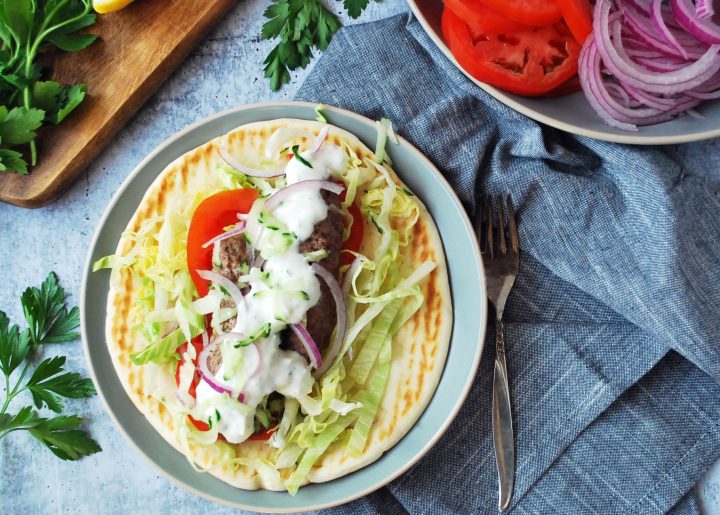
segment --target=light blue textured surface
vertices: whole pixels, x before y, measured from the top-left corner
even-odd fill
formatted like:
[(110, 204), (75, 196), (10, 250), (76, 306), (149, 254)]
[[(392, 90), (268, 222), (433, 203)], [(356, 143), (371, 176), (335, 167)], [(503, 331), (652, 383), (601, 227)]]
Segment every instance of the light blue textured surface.
[[(0, 204), (0, 272), (3, 284), (0, 294), (0, 306), (15, 322), (22, 320), (18, 299), (26, 285), (39, 283), (49, 270), (55, 270), (71, 295), (70, 302), (77, 303), (82, 263), (90, 240), (105, 207), (117, 188), (136, 164), (158, 144), (186, 125), (212, 113), (235, 105), (278, 98), (292, 98), (306, 73), (300, 74), (298, 80), (277, 94), (270, 94), (261, 72), (261, 61), (272, 45), (258, 40), (264, 1), (253, 0), (240, 3), (179, 70), (156, 94), (68, 193), (57, 203), (35, 212)], [(140, 458), (112, 425), (97, 399), (69, 403), (77, 412), (88, 418), (90, 430), (104, 448), (103, 452), (78, 463), (65, 463), (50, 457), (24, 434), (13, 434), (0, 444), (0, 465), (3, 475), (0, 491), (0, 513), (95, 513), (100, 512), (171, 513), (232, 512), (187, 493), (160, 476)], [(709, 175), (702, 170), (687, 171), (707, 181), (720, 182), (716, 171), (720, 168), (720, 145), (716, 140), (677, 148), (678, 153), (695, 153), (707, 156)], [(708, 511), (719, 512), (720, 467), (715, 465), (716, 473), (702, 483), (701, 494), (709, 502)], [(395, 0), (372, 5), (362, 20), (381, 18), (405, 10), (403, 2)], [(79, 342), (56, 349), (69, 356), (68, 368), (78, 371), (86, 371)]]

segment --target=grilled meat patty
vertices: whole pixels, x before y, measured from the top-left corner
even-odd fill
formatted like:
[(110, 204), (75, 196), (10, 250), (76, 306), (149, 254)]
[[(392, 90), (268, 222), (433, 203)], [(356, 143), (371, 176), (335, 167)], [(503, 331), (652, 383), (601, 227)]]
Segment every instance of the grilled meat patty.
[[(314, 230), (310, 237), (301, 243), (299, 249), (301, 253), (308, 253), (320, 250), (328, 250), (328, 256), (317, 263), (336, 277), (339, 275), (340, 257), (343, 241), (344, 222), (340, 210), (340, 200), (336, 194), (323, 190), (321, 194), (328, 205), (328, 213), (326, 218), (315, 225)], [(307, 315), (306, 328), (322, 352), (328, 345), (337, 321), (335, 302), (326, 284), (321, 280), (321, 295), (317, 304), (308, 310)], [(240, 270), (244, 263), (251, 263), (254, 259), (243, 234), (220, 241), (219, 258), (221, 267), (213, 265), (214, 270), (235, 283), (242, 274)], [(287, 330), (283, 347), (292, 349), (309, 359), (304, 346), (298, 337), (291, 330)], [(208, 359), (208, 367), (212, 373), (216, 373), (222, 361), (220, 346)], [(231, 331), (236, 324), (236, 316), (220, 324), (223, 332)], [(222, 300), (221, 307), (232, 307), (233, 303), (229, 300)]]
[[(331, 273), (334, 277), (338, 277), (340, 264), (340, 252), (342, 248), (344, 224), (343, 218), (339, 210), (340, 206), (339, 196), (323, 189), (322, 194), (323, 198), (328, 205), (328, 213), (326, 218), (315, 225), (314, 230), (310, 237), (300, 244), (300, 253), (308, 253), (324, 249), (328, 251), (328, 256), (317, 263)], [(317, 304), (308, 310), (307, 314), (306, 327), (321, 352), (328, 346), (333, 331), (337, 322), (335, 302), (332, 295), (324, 281), (320, 279), (321, 287), (321, 295)], [(286, 343), (288, 347), (293, 349), (307, 358), (308, 356), (304, 346), (297, 335), (293, 332), (288, 332)]]

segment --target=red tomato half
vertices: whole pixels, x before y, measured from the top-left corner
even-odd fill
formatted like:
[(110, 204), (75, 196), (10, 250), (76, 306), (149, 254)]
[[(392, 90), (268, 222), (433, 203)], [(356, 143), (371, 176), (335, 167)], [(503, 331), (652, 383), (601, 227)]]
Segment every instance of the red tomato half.
[[(191, 342), (195, 349), (196, 353), (196, 357), (193, 362), (197, 368), (197, 358), (202, 350), (203, 346), (202, 335), (192, 338)], [(193, 398), (196, 398), (196, 389), (201, 379), (199, 372), (196, 370), (192, 381), (191, 382), (188, 392)], [(199, 431), (208, 431), (210, 427), (207, 423), (194, 419), (192, 416), (188, 415), (190, 421)], [(182, 361), (177, 361), (175, 376), (177, 386), (180, 386), (180, 368)], [(177, 351), (180, 357), (187, 349), (187, 342), (179, 347)]]
[(554, 0), (481, 0), (485, 5), (510, 19), (527, 25), (538, 26), (542, 26), (552, 24), (559, 21), (562, 17), (560, 10)]
[(238, 223), (237, 213), (248, 213), (258, 196), (257, 190), (252, 189), (237, 189), (217, 193), (207, 198), (200, 203), (193, 214), (190, 225), (187, 242), (187, 258), (188, 268), (192, 279), (201, 297), (208, 293), (209, 281), (204, 280), (197, 274), (196, 270), (208, 270), (212, 268), (212, 246), (202, 248), (203, 244), (223, 232), (223, 228)]
[(528, 26), (516, 21), (512, 20), (488, 7), (480, 0), (443, 0), (446, 7), (452, 11), (474, 29), (478, 31), (497, 32), (501, 32), (521, 30), (527, 28)]
[(573, 35), (581, 45), (592, 31), (592, 14), (590, 4), (588, 0), (556, 0), (564, 19)]
[(255, 433), (248, 438), (248, 440), (255, 441), (264, 441), (268, 440), (277, 429), (277, 424), (271, 424), (269, 428), (259, 433)]
[(474, 31), (449, 9), (444, 9), (442, 16), (442, 29), (443, 35), (457, 61), (467, 72), (478, 80), (512, 93), (528, 96), (536, 96), (549, 92), (577, 74), (580, 46), (567, 30), (564, 24), (557, 24), (544, 27), (536, 27), (509, 33), (493, 34)]

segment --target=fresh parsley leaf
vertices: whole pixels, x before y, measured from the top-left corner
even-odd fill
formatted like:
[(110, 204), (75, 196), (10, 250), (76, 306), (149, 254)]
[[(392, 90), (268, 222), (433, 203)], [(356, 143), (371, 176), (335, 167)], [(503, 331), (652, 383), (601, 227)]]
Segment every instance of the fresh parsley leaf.
[(40, 420), (36, 418), (36, 415), (31, 406), (27, 406), (23, 408), (14, 416), (6, 413), (0, 413), (0, 439), (6, 434), (13, 431), (29, 428), (40, 423)]
[(343, 0), (343, 4), (347, 11), (349, 16), (354, 19), (358, 18), (362, 12), (369, 4), (369, 0)]
[(98, 36), (86, 34), (66, 34), (58, 33), (50, 37), (47, 39), (61, 49), (70, 52), (74, 52), (79, 51), (87, 47), (97, 39)]
[(313, 55), (313, 48), (323, 49), (327, 47), (332, 36), (339, 28), (340, 24), (336, 17), (316, 0), (272, 0), (271, 5), (266, 9), (264, 16), (268, 21), (262, 26), (261, 35), (263, 39), (280, 39), (279, 43), (274, 47), (264, 62), (265, 77), (270, 79), (270, 88), (275, 91), (290, 80), (290, 71), (306, 67)]
[(87, 83), (69, 86), (65, 86), (60, 93), (58, 106), (57, 109), (52, 112), (48, 113), (47, 120), (56, 125), (63, 121), (85, 98), (87, 89)]
[(0, 53), (0, 111), (5, 115), (0, 117), (0, 151), (5, 151), (0, 157), (0, 171), (28, 174), (28, 165), (21, 153), (11, 147), (29, 144), (29, 161), (34, 166), (37, 160), (36, 131), (43, 123), (59, 123), (85, 99), (86, 88), (84, 84), (64, 86), (52, 81), (39, 82), (43, 69), (43, 64), (48, 61), (40, 56), (44, 50), (52, 45), (64, 51), (78, 51), (95, 42), (96, 36), (77, 32), (95, 23), (96, 18), (92, 10), (92, 0), (0, 0), (0, 39), (2, 46)]
[(10, 0), (4, 2), (4, 7), (5, 21), (7, 22), (9, 31), (13, 34), (14, 37), (20, 40), (24, 40), (29, 36), (33, 23), (34, 14), (35, 8), (33, 4), (33, 0)]
[(85, 456), (101, 451), (101, 447), (83, 430), (76, 429), (82, 422), (82, 418), (75, 416), (59, 416), (51, 419), (40, 419), (41, 421), (29, 429), (30, 434), (44, 445), (57, 456), (64, 460), (77, 460)]
[(40, 288), (30, 287), (26, 289), (21, 298), (24, 315), (29, 327), (31, 339), (33, 346), (51, 343), (62, 343), (77, 339), (79, 335), (75, 330), (79, 325), (79, 312), (76, 306), (69, 311), (65, 308), (65, 290), (59, 286), (56, 274), (51, 272), (42, 284)]
[(21, 153), (13, 150), (5, 149), (0, 149), (0, 172), (11, 172), (18, 173), (22, 175), (28, 175), (27, 163), (23, 158)]
[(63, 355), (44, 360), (37, 367), (27, 384), (37, 408), (42, 408), (43, 403), (54, 412), (58, 413), (62, 412), (62, 401), (59, 396), (67, 398), (81, 398), (91, 396), (96, 393), (91, 380), (83, 378), (77, 373), (68, 372), (61, 375), (66, 359)]
[(56, 110), (58, 106), (58, 98), (62, 89), (62, 85), (55, 81), (50, 80), (46, 81), (39, 81), (33, 84), (32, 93), (32, 97), (34, 106), (46, 112), (50, 112)]
[[(0, 311), (0, 371), (4, 375), (5, 389), (5, 399), (0, 409), (0, 440), (11, 432), (23, 430), (27, 431), (57, 456), (66, 460), (74, 460), (101, 450), (100, 446), (84, 431), (78, 428), (83, 420), (76, 416), (58, 416), (49, 419), (39, 416), (30, 405), (22, 407), (15, 415), (8, 413), (9, 404), (21, 393), (27, 390), (31, 393), (35, 407), (41, 410), (44, 406), (59, 414), (63, 408), (62, 398), (81, 398), (96, 394), (92, 381), (77, 373), (65, 371), (66, 358), (62, 356), (46, 358), (36, 366), (29, 379), (24, 381), (39, 345), (46, 343), (57, 343), (74, 339), (78, 336), (74, 331), (79, 321), (77, 308), (67, 309), (64, 290), (59, 286), (55, 273), (50, 273), (40, 287), (26, 289), (21, 298), (24, 313), (30, 328), (21, 331), (16, 325), (12, 325), (4, 312)], [(11, 387), (10, 377), (23, 364), (15, 385)]]
[(30, 349), (29, 342), (29, 334), (27, 330), (21, 332), (17, 325), (10, 326), (9, 320), (4, 312), (0, 311), (0, 370), (4, 375), (9, 376), (25, 359)]
[(5, 107), (0, 112), (0, 143), (13, 146), (27, 143), (33, 140), (36, 135), (35, 130), (40, 127), (45, 115), (43, 111), (39, 109), (20, 107), (16, 107), (9, 111)]

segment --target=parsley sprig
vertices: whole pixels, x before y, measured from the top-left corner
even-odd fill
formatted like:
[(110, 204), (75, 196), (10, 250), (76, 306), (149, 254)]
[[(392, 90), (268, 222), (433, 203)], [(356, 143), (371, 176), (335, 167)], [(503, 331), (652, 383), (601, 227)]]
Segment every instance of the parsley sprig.
[[(272, 39), (279, 38), (279, 42), (265, 59), (264, 64), (265, 77), (270, 79), (270, 87), (274, 92), (290, 80), (290, 72), (298, 68), (305, 68), (313, 56), (313, 48), (324, 51), (341, 25), (336, 16), (322, 5), (319, 0), (272, 0), (270, 5), (266, 10), (263, 16), (269, 20), (263, 26), (261, 34), (262, 39)], [(369, 0), (342, 0), (350, 18), (357, 18), (369, 3)]]
[[(0, 370), (4, 376), (5, 390), (5, 399), (0, 410), (0, 439), (15, 431), (27, 431), (58, 457), (65, 460), (75, 460), (101, 450), (100, 446), (84, 431), (78, 428), (82, 422), (81, 417), (60, 415), (49, 418), (41, 417), (31, 405), (23, 407), (14, 415), (7, 412), (11, 403), (17, 396), (26, 391), (30, 392), (35, 408), (40, 409), (44, 406), (59, 415), (63, 409), (63, 398), (75, 399), (92, 396), (96, 393), (91, 381), (77, 373), (65, 371), (66, 358), (62, 356), (49, 357), (41, 361), (26, 381), (34, 357), (41, 346), (72, 341), (78, 338), (79, 314), (77, 307), (67, 310), (64, 290), (58, 283), (57, 276), (51, 272), (39, 288), (28, 287), (20, 298), (28, 328), (22, 330), (16, 325), (11, 325), (6, 314), (0, 310)], [(16, 370), (21, 370), (13, 386), (11, 377)]]
[(42, 65), (39, 60), (45, 49), (52, 47), (71, 52), (82, 50), (93, 42), (97, 37), (77, 32), (95, 23), (96, 18), (92, 10), (92, 0), (0, 0), (0, 172), (28, 173), (28, 163), (24, 154), (18, 150), (19, 146), (29, 144), (30, 163), (34, 166), (37, 162), (36, 133), (43, 123), (59, 124), (84, 100), (87, 84), (63, 85), (53, 80), (41, 81)]

